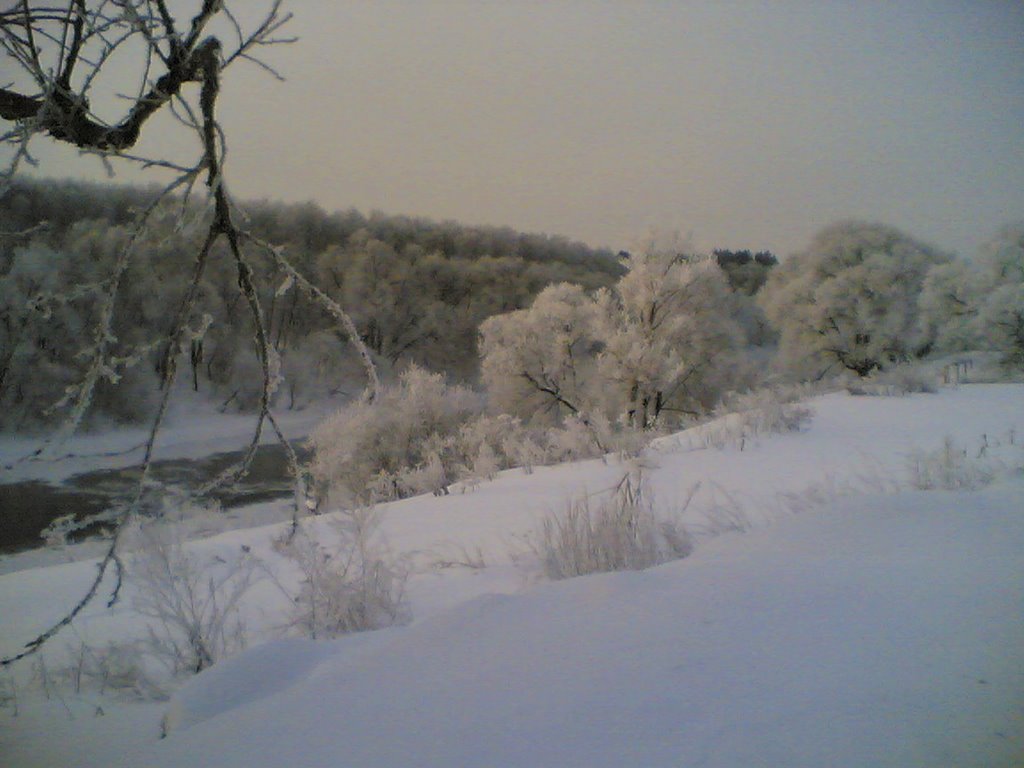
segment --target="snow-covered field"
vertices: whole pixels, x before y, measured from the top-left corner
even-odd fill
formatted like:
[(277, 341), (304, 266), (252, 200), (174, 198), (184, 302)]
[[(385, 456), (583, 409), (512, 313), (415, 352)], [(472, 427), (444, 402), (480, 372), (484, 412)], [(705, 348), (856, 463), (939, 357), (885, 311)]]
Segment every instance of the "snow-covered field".
[[(639, 462), (613, 459), (506, 473), (478, 486), (382, 506), (379, 540), (413, 569), (406, 588), (412, 620), (408, 625), (324, 642), (282, 637), (287, 600), (277, 585), (296, 578), (270, 544), (285, 524), (233, 531), (190, 544), (196, 557), (229, 559), (246, 546), (270, 574), (252, 588), (243, 607), (251, 648), (187, 682), (169, 702), (139, 703), (55, 682), (81, 649), (146, 636), (145, 624), (133, 610), (133, 582), (113, 610), (96, 601), (47, 651), (46, 668), (28, 663), (8, 677), (0, 720), (0, 763), (12, 766), (877, 766), (1013, 766), (1024, 761), (1024, 403), (1024, 386), (971, 385), (934, 394), (884, 398), (831, 394), (809, 402), (815, 416), (802, 431), (731, 441), (713, 426), (657, 440)], [(643, 572), (596, 575), (555, 583), (542, 582), (526, 541), (544, 515), (563, 509), (570, 498), (606, 492), (638, 464), (659, 510), (679, 512), (695, 530), (747, 528), (699, 537), (693, 556)], [(84, 561), (0, 575), (0, 653), (11, 653), (54, 620), (77, 598), (96, 566)], [(965, 463), (999, 475), (977, 491), (910, 490), (908, 466), (921, 451), (938, 451), (949, 438)], [(159, 739), (162, 719), (171, 735)]]

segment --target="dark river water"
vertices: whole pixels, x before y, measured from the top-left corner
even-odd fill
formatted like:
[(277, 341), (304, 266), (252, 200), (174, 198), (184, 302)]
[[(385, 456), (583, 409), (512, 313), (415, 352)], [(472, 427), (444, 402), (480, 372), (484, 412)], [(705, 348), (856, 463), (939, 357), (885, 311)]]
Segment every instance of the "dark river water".
[[(33, 480), (0, 485), (0, 553), (10, 553), (43, 546), (40, 532), (56, 518), (74, 511), (77, 520), (85, 520), (132, 496), (138, 474), (137, 468), (93, 471), (73, 476), (57, 485)], [(229, 488), (219, 489), (209, 495), (225, 508), (230, 508), (292, 496), (292, 482), (283, 448), (279, 445), (266, 445), (259, 448), (247, 476)], [(242, 458), (243, 451), (216, 453), (200, 459), (173, 459), (153, 462), (150, 476), (162, 483), (184, 489), (197, 488)], [(79, 539), (98, 533), (100, 526), (91, 526), (75, 535)]]

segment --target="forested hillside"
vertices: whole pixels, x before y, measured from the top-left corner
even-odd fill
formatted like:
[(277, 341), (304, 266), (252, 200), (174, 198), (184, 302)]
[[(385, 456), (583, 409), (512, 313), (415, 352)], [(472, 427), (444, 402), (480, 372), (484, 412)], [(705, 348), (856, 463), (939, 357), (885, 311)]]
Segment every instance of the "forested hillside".
[[(137, 229), (138, 213), (160, 190), (19, 179), (4, 193), (0, 215), (0, 428), (26, 430), (51, 424), (81, 405), (82, 382), (91, 378), (89, 419), (137, 422), (152, 411), (165, 365), (178, 365), (192, 387), (231, 411), (255, 408), (263, 394), (264, 376), (255, 340), (266, 333), (274, 407), (292, 409), (334, 396), (341, 405), (363, 390), (367, 374), (329, 304), (344, 308), (387, 385), (413, 365), (485, 392), (491, 411), (556, 426), (569, 416), (602, 431), (663, 429), (709, 412), (726, 396), (776, 380), (799, 382), (841, 374), (875, 378), (909, 362), (972, 350), (996, 352), (1005, 368), (1019, 370), (1024, 354), (1021, 227), (1006, 226), (974, 261), (965, 261), (884, 224), (852, 220), (833, 224), (779, 266), (772, 253), (724, 250), (702, 257), (683, 239), (638, 241), (634, 254), (599, 250), (559, 237), (352, 210), (328, 214), (314, 204), (245, 203), (236, 214), (246, 238), (284, 252), (295, 272), (283, 271), (272, 250), (253, 248), (247, 258), (264, 328), (253, 328), (253, 308), (239, 285), (239, 267), (224, 243), (215, 244), (203, 270), (193, 269), (212, 214), (195, 200), (165, 198)], [(319, 297), (295, 283), (308, 278)], [(193, 284), (198, 298), (181, 310)], [(170, 356), (168, 341), (182, 326)]]
[[(590, 290), (612, 284), (623, 272), (614, 254), (557, 236), (519, 233), (509, 228), (463, 226), (457, 223), (349, 210), (330, 214), (311, 203), (291, 205), (262, 201), (242, 205), (244, 228), (284, 249), (297, 269), (351, 314), (362, 337), (384, 371), (413, 362), (461, 381), (475, 379), (478, 363), (476, 340), (479, 323), (492, 315), (526, 307), (547, 284), (570, 281)], [(81, 377), (79, 351), (91, 342), (112, 266), (131, 240), (134, 215), (156, 195), (153, 189), (19, 178), (0, 202), (0, 427), (23, 429), (49, 421), (48, 409), (60, 400), (64, 388)], [(156, 394), (158, 353), (174, 322), (167, 308), (177, 306), (189, 282), (192, 258), (209, 212), (194, 203), (170, 199), (137, 238), (129, 272), (113, 311), (118, 360), (95, 394), (94, 415), (130, 421), (145, 415)], [(260, 295), (284, 380), (277, 396), (279, 407), (298, 407), (314, 398), (360, 390), (352, 353), (335, 321), (305, 294), (277, 278), (270, 261), (253, 260), (262, 285), (275, 286)], [(231, 258), (215, 259), (203, 277), (200, 300), (190, 319), (189, 374), (193, 388), (209, 391), (229, 408), (248, 408), (259, 395), (260, 382), (249, 313), (239, 291)]]

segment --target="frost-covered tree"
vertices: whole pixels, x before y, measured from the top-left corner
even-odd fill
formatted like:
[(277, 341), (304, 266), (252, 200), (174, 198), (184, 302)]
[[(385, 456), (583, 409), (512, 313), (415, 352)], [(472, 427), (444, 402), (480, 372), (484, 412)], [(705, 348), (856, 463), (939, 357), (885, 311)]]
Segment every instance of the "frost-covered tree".
[(547, 287), (539, 294), (529, 308), (489, 318), (481, 326), (482, 377), (493, 407), (529, 419), (557, 422), (569, 414), (586, 418), (595, 404), (596, 388), (595, 373), (596, 359), (600, 344), (597, 334), (597, 304), (579, 285), (562, 283)]
[(695, 412), (713, 405), (726, 381), (742, 338), (742, 331), (730, 314), (730, 291), (725, 276), (712, 259), (687, 255), (679, 239), (661, 245), (652, 239), (623, 260), (627, 271), (613, 290), (602, 291), (598, 297), (599, 337), (605, 347), (600, 356), (600, 373), (615, 391), (616, 416), (635, 428), (646, 429), (655, 425), (666, 413)]
[(355, 308), (353, 318), (366, 345), (375, 353), (387, 357), (393, 364), (404, 353), (421, 341), (421, 336), (424, 332), (417, 320), (424, 315), (423, 297), (414, 279), (412, 267), (416, 259), (414, 254), (399, 255), (390, 244), (368, 237), (368, 233), (364, 231), (350, 239), (346, 277), (342, 294), (346, 304)]
[(982, 266), (987, 272), (989, 288), (980, 304), (976, 321), (976, 331), (986, 346), (1000, 352), (1004, 366), (1020, 369), (1024, 367), (1024, 221), (1003, 228), (994, 239), (985, 246), (982, 253)]
[(652, 238), (632, 255), (623, 255), (625, 274), (614, 287), (600, 291), (592, 299), (580, 286), (565, 284), (547, 287), (527, 309), (490, 318), (480, 329), (483, 379), (493, 406), (520, 416), (557, 422), (572, 415), (589, 424), (600, 416), (637, 429), (650, 429), (672, 413), (696, 412), (710, 407), (733, 382), (742, 331), (731, 315), (731, 293), (723, 273), (711, 259), (687, 256), (679, 239), (659, 247)]
[[(98, 297), (102, 295), (107, 275), (131, 235), (125, 227), (109, 226), (106, 222), (85, 220), (74, 223), (61, 237), (48, 242), (34, 238), (13, 250), (6, 273), (0, 274), (0, 426), (29, 432), (73, 401), (82, 378), (88, 374), (88, 358), (82, 355), (81, 339), (89, 337), (100, 317)], [(151, 365), (146, 365), (153, 352), (153, 318), (146, 315), (158, 307), (166, 286), (146, 253), (131, 270), (117, 317), (111, 319), (111, 331), (118, 339), (107, 362), (108, 370), (92, 391), (92, 411), (111, 419), (134, 420), (148, 414), (156, 393)]]
[(990, 285), (990, 281), (984, 270), (973, 262), (958, 259), (948, 263), (936, 265), (926, 275), (919, 300), (920, 322), (920, 332), (924, 338), (932, 341), (935, 352), (955, 352), (979, 348), (982, 344), (978, 314), (981, 303)]
[(760, 295), (768, 317), (780, 333), (780, 363), (790, 372), (800, 376), (820, 377), (830, 371), (846, 369), (863, 376), (894, 363), (904, 361), (926, 350), (928, 341), (919, 333), (918, 302), (927, 272), (934, 266), (950, 262), (950, 256), (887, 225), (850, 220), (830, 226), (816, 235), (807, 249), (785, 260), (773, 271)]
[(934, 339), (936, 352), (951, 352), (982, 349), (1000, 352), (1004, 365), (1013, 368), (1024, 367), (1024, 242), (1024, 224), (1006, 226), (982, 248), (978, 259), (973, 261), (956, 261), (931, 268), (926, 278), (919, 301), (922, 332), (930, 339)]
[[(15, 251), (9, 270), (0, 279), (0, 403), (4, 407), (3, 426), (23, 427), (30, 414), (41, 412), (58, 400), (64, 387), (71, 384), (74, 377), (73, 350), (68, 349), (71, 340), (84, 330), (77, 312), (69, 311), (70, 301), (36, 311), (33, 302), (52, 291), (60, 277), (50, 266), (58, 256), (53, 250), (45, 246), (31, 244)], [(90, 264), (81, 264), (82, 269), (89, 270)]]
[(1024, 283), (1024, 221), (1004, 226), (982, 249), (982, 263), (989, 271), (994, 282), (1006, 284)]
[(990, 347), (1000, 352), (1002, 364), (1010, 368), (1024, 369), (1024, 282), (999, 286), (989, 295), (980, 310), (978, 320), (982, 333)]

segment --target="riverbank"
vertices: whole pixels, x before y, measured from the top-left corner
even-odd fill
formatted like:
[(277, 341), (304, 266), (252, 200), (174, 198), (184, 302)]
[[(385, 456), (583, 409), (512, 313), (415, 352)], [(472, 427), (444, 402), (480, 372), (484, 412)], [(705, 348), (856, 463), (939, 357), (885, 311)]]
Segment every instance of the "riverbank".
[[(0, 434), (0, 484), (37, 480), (50, 483), (57, 483), (85, 473), (128, 468), (140, 463), (148, 434), (148, 425), (115, 427), (76, 434), (62, 441), (52, 440), (50, 435)], [(251, 442), (256, 420), (252, 413), (221, 413), (217, 404), (200, 395), (184, 393), (161, 429), (154, 454), (157, 460), (200, 459), (216, 454), (241, 450)], [(299, 411), (284, 411), (274, 415), (288, 440), (299, 441), (328, 415), (340, 406), (340, 402), (326, 401)], [(261, 445), (269, 445), (278, 442), (275, 433), (267, 426), (261, 437)]]
[[(56, 549), (44, 547), (41, 531), (56, 518), (73, 512), (79, 521), (94, 517), (132, 494), (148, 431), (144, 426), (122, 426), (76, 434), (59, 443), (45, 435), (2, 434), (0, 443), (0, 574), (97, 556), (104, 545), (86, 539), (101, 531), (98, 525), (84, 529), (70, 545)], [(201, 395), (182, 393), (158, 438), (152, 475), (169, 489), (186, 492), (199, 486), (239, 459), (254, 435), (255, 416), (243, 413), (220, 413), (218, 406)], [(290, 516), (291, 482), (284, 453), (273, 431), (265, 428), (250, 473), (242, 481), (211, 495), (209, 512), (195, 515), (192, 522), (197, 538), (232, 529), (275, 523)], [(276, 416), (283, 432), (301, 454), (305, 435), (340, 404), (328, 401), (301, 411), (286, 411)]]

